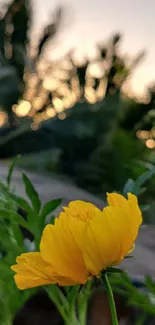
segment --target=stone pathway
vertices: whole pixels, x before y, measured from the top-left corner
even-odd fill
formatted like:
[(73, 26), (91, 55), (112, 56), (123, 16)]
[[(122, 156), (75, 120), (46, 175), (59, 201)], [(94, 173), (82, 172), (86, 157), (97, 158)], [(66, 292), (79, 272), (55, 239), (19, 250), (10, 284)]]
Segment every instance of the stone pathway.
[[(92, 202), (100, 208), (104, 207), (104, 202), (100, 199), (89, 193), (80, 189), (76, 186), (72, 184), (59, 180), (57, 176), (52, 177), (44, 175), (37, 174), (25, 171), (36, 188), (40, 195), (41, 199), (45, 202), (52, 199), (59, 198), (63, 199), (62, 205), (67, 205), (71, 200), (75, 200), (79, 199)], [(147, 226), (142, 226), (140, 232), (139, 236), (137, 240), (136, 247), (134, 254), (136, 258), (126, 260), (123, 262), (121, 267), (129, 272), (129, 274), (135, 277), (143, 277), (148, 274), (155, 278), (155, 227)], [(16, 169), (13, 176), (13, 183), (16, 189), (16, 193), (21, 196), (25, 197), (24, 187), (21, 180), (21, 174), (22, 170)], [(0, 164), (0, 177), (5, 179), (8, 170), (7, 165)], [(55, 215), (57, 215), (62, 207), (61, 207), (55, 211)]]

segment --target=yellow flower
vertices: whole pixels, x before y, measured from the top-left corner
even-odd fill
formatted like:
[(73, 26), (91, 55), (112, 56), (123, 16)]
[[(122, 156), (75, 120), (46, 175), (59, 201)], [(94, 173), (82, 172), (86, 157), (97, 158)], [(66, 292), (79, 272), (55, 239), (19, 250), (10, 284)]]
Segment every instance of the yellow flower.
[(41, 240), (39, 253), (27, 253), (17, 257), (17, 264), (11, 267), (16, 272), (15, 281), (19, 289), (23, 289), (48, 284), (57, 283), (62, 286), (66, 285), (83, 284), (87, 281), (90, 276), (99, 276), (101, 272), (110, 266), (119, 264), (132, 248), (138, 233), (139, 227), (142, 221), (141, 211), (139, 209), (136, 196), (128, 193), (128, 200), (117, 193), (107, 194), (108, 206), (101, 211), (91, 203), (80, 201), (74, 201), (69, 204), (55, 221), (55, 225), (47, 225), (44, 230)]

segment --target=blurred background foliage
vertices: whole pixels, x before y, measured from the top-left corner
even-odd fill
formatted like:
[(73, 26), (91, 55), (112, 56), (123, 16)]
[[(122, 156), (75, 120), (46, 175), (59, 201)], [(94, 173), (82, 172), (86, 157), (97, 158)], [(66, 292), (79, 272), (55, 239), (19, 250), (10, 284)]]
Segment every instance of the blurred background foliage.
[[(131, 58), (121, 55), (119, 49), (122, 39), (122, 35), (117, 33), (102, 45), (96, 43), (96, 58), (91, 60), (86, 57), (82, 62), (75, 61), (74, 50), (67, 53), (65, 57), (54, 62), (46, 59), (45, 53), (49, 43), (55, 39), (63, 27), (64, 9), (59, 7), (51, 17), (51, 22), (42, 33), (38, 42), (35, 46), (30, 37), (32, 12), (30, 1), (14, 0), (9, 6), (0, 22), (0, 39), (4, 40), (0, 43), (0, 159), (5, 160), (21, 154), (20, 165), (25, 166), (32, 169), (66, 176), (81, 187), (102, 197), (106, 191), (120, 191), (128, 179), (135, 179), (145, 172), (154, 168), (155, 152), (155, 130), (154, 126), (155, 110), (155, 86), (151, 85), (148, 90), (148, 94), (144, 101), (129, 96), (126, 87), (126, 83), (136, 68), (141, 62), (145, 56), (145, 51), (142, 51)], [(141, 198), (145, 204), (149, 203), (154, 208), (154, 177), (147, 184), (147, 191), (141, 194)], [(151, 208), (146, 214), (146, 221), (155, 222)]]

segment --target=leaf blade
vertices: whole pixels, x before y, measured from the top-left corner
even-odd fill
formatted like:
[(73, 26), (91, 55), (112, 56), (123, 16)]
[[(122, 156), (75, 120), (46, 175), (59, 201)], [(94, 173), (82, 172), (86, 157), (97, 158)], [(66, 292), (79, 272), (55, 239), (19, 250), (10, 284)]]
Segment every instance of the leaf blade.
[(3, 219), (7, 219), (5, 220), (9, 219), (12, 222), (14, 222), (20, 225), (29, 230), (29, 228), (28, 224), (25, 219), (20, 216), (19, 214), (14, 211), (8, 209), (2, 208), (0, 210), (0, 217)]
[(61, 204), (62, 200), (63, 199), (54, 199), (56, 200), (52, 200), (44, 204), (41, 214), (41, 218), (44, 218), (51, 213)]
[(41, 200), (40, 200), (38, 192), (36, 190), (28, 177), (24, 172), (22, 175), (22, 176), (25, 187), (25, 190), (27, 195), (31, 202), (32, 206), (37, 213), (39, 213), (41, 206)]
[(14, 158), (9, 168), (7, 176), (7, 182), (8, 188), (10, 188), (12, 177), (13, 172), (16, 164), (20, 157), (20, 155), (19, 155), (15, 157), (15, 160)]

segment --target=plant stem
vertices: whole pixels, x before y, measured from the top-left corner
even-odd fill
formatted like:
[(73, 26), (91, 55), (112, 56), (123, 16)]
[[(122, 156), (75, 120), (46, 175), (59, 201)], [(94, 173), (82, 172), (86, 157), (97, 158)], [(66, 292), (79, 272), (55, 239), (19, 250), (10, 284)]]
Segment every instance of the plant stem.
[(107, 294), (109, 302), (110, 310), (111, 311), (112, 323), (114, 325), (118, 325), (118, 320), (117, 316), (115, 303), (113, 294), (109, 281), (107, 274), (106, 272), (104, 275), (103, 273), (102, 280), (106, 289)]
[(79, 321), (80, 325), (86, 325), (87, 323), (87, 313), (88, 305), (88, 301), (91, 295), (92, 291), (92, 282), (90, 279), (85, 285), (79, 294), (78, 301), (78, 313)]
[[(55, 288), (55, 292), (52, 292), (51, 287), (49, 286), (45, 286), (45, 289), (49, 296), (49, 297), (51, 300), (55, 305), (62, 318), (65, 322), (67, 325), (68, 321), (68, 316), (64, 307), (65, 307), (64, 300), (62, 303), (61, 299), (57, 298), (59, 297), (59, 288), (56, 286), (52, 286), (52, 289)], [(65, 296), (64, 298), (66, 301), (67, 304), (67, 300)], [(63, 297), (63, 294), (62, 295)]]

